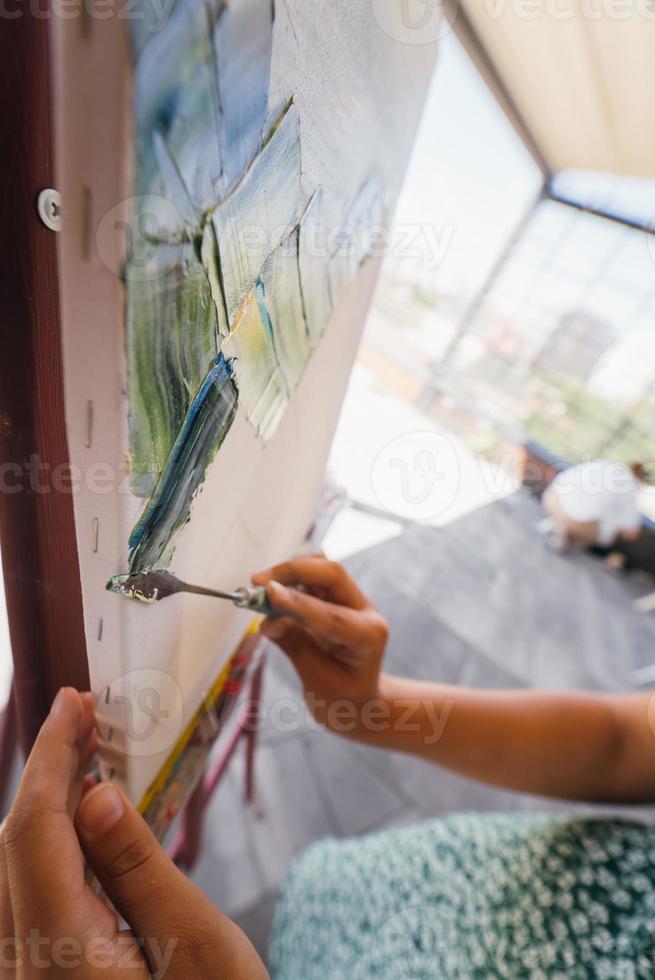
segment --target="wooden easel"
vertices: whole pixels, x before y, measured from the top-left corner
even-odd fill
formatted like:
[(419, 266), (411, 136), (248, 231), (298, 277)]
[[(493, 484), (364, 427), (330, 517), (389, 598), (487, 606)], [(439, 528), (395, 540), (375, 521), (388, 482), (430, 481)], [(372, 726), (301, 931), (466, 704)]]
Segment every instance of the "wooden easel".
[(14, 670), (13, 703), (5, 718), (4, 730), (9, 733), (15, 726), (22, 749), (28, 751), (59, 687), (69, 685), (88, 690), (89, 680), (83, 624), (82, 599), (71, 493), (61, 489), (69, 463), (64, 414), (58, 284), (57, 232), (45, 225), (36, 207), (41, 190), (57, 188), (53, 165), (53, 123), (50, 73), (52, 16), (37, 17), (25, 10), (20, 17), (5, 23), (0, 35), (0, 140), (2, 164), (0, 262), (0, 536)]

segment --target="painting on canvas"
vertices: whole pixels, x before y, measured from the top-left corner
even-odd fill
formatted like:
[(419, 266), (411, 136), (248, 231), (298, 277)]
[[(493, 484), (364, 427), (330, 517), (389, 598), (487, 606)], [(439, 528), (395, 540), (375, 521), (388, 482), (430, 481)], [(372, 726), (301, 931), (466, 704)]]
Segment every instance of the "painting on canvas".
[[(134, 800), (144, 793), (248, 626), (248, 614), (216, 601), (181, 595), (147, 608), (105, 592), (110, 576), (166, 568), (187, 581), (225, 590), (247, 583), (252, 572), (297, 551), (312, 523), (332, 436), (381, 262), (389, 226), (434, 63), (434, 38), (413, 40), (394, 28), (397, 4), (391, 1), (319, 3), (293, 0), (136, 0), (130, 18), (97, 22), (84, 37), (67, 23), (58, 24), (57, 110), (61, 135), (57, 160), (70, 216), (60, 240), (67, 425), (71, 458), (86, 472), (103, 465), (112, 476), (104, 493), (87, 479), (74, 500), (91, 681), (103, 704), (103, 723), (119, 734), (128, 763), (124, 780)], [(96, 229), (92, 243), (78, 228)]]

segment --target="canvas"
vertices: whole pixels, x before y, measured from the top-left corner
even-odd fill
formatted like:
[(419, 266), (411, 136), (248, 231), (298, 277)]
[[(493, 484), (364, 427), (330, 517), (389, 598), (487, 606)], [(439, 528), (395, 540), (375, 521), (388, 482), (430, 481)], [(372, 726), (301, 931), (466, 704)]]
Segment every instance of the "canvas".
[(389, 227), (436, 54), (431, 39), (413, 43), (389, 29), (396, 3), (293, 0), (175, 0), (161, 8), (150, 0), (136, 0), (128, 17), (93, 21), (81, 32), (75, 24), (59, 23), (56, 99), (59, 175), (67, 213), (60, 244), (66, 410), (70, 457), (80, 474), (74, 500), (92, 686), (101, 703), (101, 723), (127, 761), (120, 773), (133, 800), (141, 799), (249, 624), (248, 614), (216, 600), (179, 595), (150, 607), (132, 603), (104, 590), (107, 579), (116, 574), (166, 567), (188, 581), (226, 590), (247, 583), (252, 572), (296, 552), (312, 523), (332, 435), (385, 247), (384, 230)]

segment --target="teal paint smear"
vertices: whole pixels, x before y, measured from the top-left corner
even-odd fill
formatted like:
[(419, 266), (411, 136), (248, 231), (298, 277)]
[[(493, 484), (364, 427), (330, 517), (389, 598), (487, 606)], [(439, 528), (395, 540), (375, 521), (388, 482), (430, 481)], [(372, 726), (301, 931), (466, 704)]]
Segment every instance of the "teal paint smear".
[(130, 573), (134, 574), (164, 565), (169, 561), (173, 537), (189, 520), (192, 501), (205, 475), (206, 470), (222, 444), (236, 415), (238, 399), (238, 391), (233, 379), (233, 365), (219, 354), (214, 365), (205, 379), (189, 410), (152, 496), (141, 519), (134, 529), (130, 538)]
[(291, 104), (273, 130), (265, 145), (231, 195), (212, 212), (212, 219), (219, 247), (222, 277), (228, 320), (231, 327), (237, 313), (258, 277), (266, 259), (290, 232), (297, 221), (301, 208), (301, 166), (298, 112)]
[(218, 354), (218, 321), (208, 279), (193, 244), (156, 246), (146, 265), (129, 260), (127, 266), (127, 361), (130, 402), (130, 444), (134, 492), (146, 497), (152, 491), (167, 460), (192, 403)]

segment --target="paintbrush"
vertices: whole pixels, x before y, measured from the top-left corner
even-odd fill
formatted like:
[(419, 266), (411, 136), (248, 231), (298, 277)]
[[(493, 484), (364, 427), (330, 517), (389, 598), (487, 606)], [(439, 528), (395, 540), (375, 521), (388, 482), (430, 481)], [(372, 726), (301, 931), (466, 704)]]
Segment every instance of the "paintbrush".
[(128, 598), (146, 603), (152, 603), (179, 593), (189, 593), (228, 600), (238, 607), (270, 617), (283, 615), (271, 607), (265, 587), (241, 587), (231, 592), (219, 591), (183, 582), (170, 572), (163, 570), (154, 570), (134, 575), (116, 575), (107, 584), (107, 589)]

